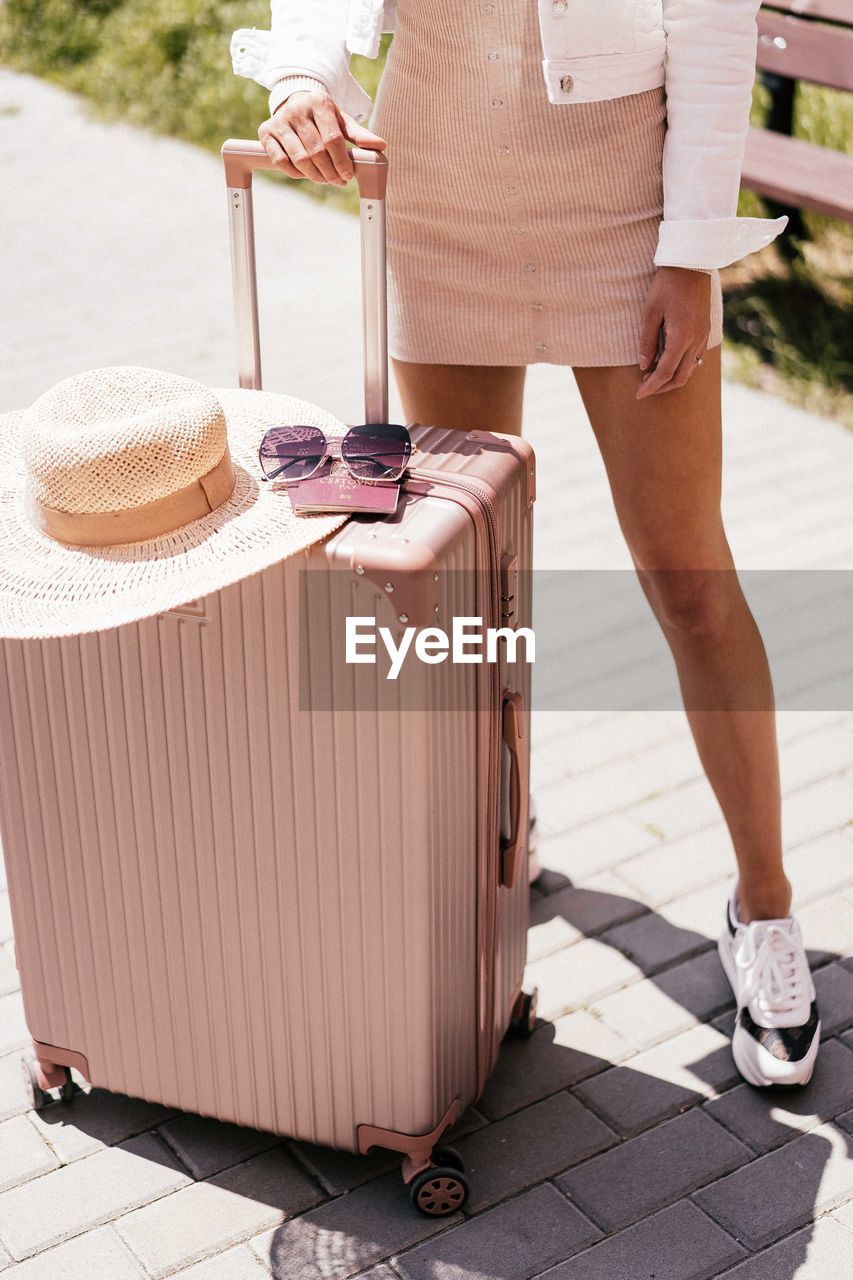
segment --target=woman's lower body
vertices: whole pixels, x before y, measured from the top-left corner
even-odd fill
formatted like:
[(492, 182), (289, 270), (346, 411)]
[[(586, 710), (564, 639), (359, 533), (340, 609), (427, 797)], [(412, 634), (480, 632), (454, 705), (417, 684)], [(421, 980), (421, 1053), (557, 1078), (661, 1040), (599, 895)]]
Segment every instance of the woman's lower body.
[[(740, 873), (719, 950), (739, 1002), (734, 1051), (740, 1070), (755, 1084), (809, 1078), (820, 1031), (803, 949), (790, 915), (790, 888), (782, 862), (781, 802), (772, 687), (764, 646), (737, 579), (720, 512), (721, 468), (720, 355), (722, 308), (718, 272), (711, 277), (708, 351), (685, 386), (639, 400), (639, 333), (662, 210), (663, 92), (656, 90), (606, 102), (560, 106), (549, 104), (540, 73), (536, 5), (484, 1), (459, 9), (451, 0), (398, 0), (396, 33), (370, 125), (387, 140), (391, 162), (388, 198), (390, 349), (407, 421), (519, 433), (526, 365), (538, 362), (571, 365), (606, 466), (618, 518), (648, 599), (672, 649), (696, 746), (731, 833)], [(780, 965), (787, 976), (783, 993), (763, 990)]]

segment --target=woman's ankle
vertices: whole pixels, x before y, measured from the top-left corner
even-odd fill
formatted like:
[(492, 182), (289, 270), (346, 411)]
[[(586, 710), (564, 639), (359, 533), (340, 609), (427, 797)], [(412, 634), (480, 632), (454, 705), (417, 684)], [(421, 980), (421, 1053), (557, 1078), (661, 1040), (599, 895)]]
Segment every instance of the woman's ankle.
[(791, 914), (792, 890), (789, 880), (783, 874), (780, 879), (770, 883), (765, 880), (758, 884), (752, 885), (740, 878), (738, 882), (736, 900), (739, 922), (748, 923), (754, 920), (784, 918)]

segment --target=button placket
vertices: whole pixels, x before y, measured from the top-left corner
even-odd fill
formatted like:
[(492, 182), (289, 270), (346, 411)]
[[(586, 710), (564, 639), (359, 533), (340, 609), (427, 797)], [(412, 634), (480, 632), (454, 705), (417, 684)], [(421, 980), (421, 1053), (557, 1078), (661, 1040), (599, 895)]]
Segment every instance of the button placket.
[[(492, 153), (498, 168), (507, 217), (507, 253), (517, 266), (517, 279), (529, 325), (531, 354), (542, 355), (548, 350), (546, 327), (546, 313), (540, 298), (541, 288), (539, 264), (529, 250), (529, 212), (514, 154), (513, 139), (510, 133), (510, 115), (505, 109), (507, 98), (499, 7), (500, 2), (513, 4), (516, 0), (476, 0), (479, 13), (483, 55), (487, 84), (486, 112), (492, 140)], [(557, 7), (561, 0), (553, 0), (555, 12), (562, 12)]]

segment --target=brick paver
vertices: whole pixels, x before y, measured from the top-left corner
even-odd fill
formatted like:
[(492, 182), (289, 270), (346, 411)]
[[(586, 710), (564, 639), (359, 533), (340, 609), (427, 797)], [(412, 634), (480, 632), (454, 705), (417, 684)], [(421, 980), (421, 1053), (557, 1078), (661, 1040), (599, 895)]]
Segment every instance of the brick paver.
[(86, 1233), (67, 1243), (46, 1250), (35, 1257), (14, 1266), (9, 1273), (9, 1280), (96, 1280), (147, 1280), (142, 1267), (117, 1237), (110, 1226)]
[[(359, 1157), (235, 1128), (96, 1090), (28, 1116), (16, 1051), (28, 1040), (14, 966), (11, 913), (0, 859), (0, 1185), (0, 1272), (17, 1280), (421, 1280), (738, 1280), (852, 1280), (853, 1245), (853, 711), (831, 708), (779, 714), (787, 861), (821, 1003), (825, 1041), (812, 1084), (765, 1095), (741, 1083), (730, 1058), (732, 999), (714, 949), (734, 868), (729, 841), (680, 712), (548, 711), (534, 717), (533, 770), (545, 871), (533, 890), (529, 977), (540, 984), (542, 1024), (530, 1042), (507, 1045), (478, 1107), (467, 1112), (454, 1140), (469, 1168), (473, 1194), (464, 1214), (448, 1222), (420, 1217), (409, 1204), (392, 1154)], [(25, 406), (57, 379), (95, 364), (131, 362), (176, 370), (220, 387), (234, 382), (223, 183), (217, 160), (182, 144), (87, 119), (69, 96), (29, 78), (0, 71), (0, 146), (8, 172), (16, 172), (16, 217), (0, 245), (3, 280), (1, 410)], [(739, 386), (726, 384), (726, 513), (736, 558), (744, 568), (853, 566), (853, 438), (832, 424)], [(348, 422), (360, 416), (357, 223), (298, 193), (258, 181), (256, 193), (262, 290), (267, 385), (319, 402)], [(540, 365), (528, 371), (525, 430), (541, 457), (535, 552), (541, 568), (631, 567), (576, 389), (567, 370)], [(827, 647), (804, 608), (786, 620), (788, 639), (825, 670)], [(336, 274), (334, 292), (315, 287), (331, 257), (353, 267)], [(650, 682), (669, 660), (640, 637)], [(613, 663), (630, 657), (636, 636), (612, 636)], [(585, 662), (598, 643), (588, 635), (575, 652)], [(50, 164), (31, 139), (51, 136)], [(402, 414), (392, 389), (391, 417)]]
[(680, 1202), (614, 1235), (546, 1273), (542, 1280), (617, 1280), (634, 1280), (639, 1277), (652, 1277), (656, 1280), (714, 1280), (725, 1268), (744, 1256), (743, 1248), (692, 1204)]
[(384, 1175), (350, 1193), (289, 1221), (252, 1241), (252, 1247), (260, 1259), (270, 1264), (275, 1276), (292, 1280), (347, 1280), (373, 1265), (418, 1243), (461, 1220), (461, 1215), (442, 1220), (426, 1218), (415, 1212), (401, 1189), (399, 1173)]
[(639, 967), (645, 975), (650, 975), (709, 948), (711, 944), (705, 936), (673, 925), (654, 912), (648, 912), (635, 919), (609, 930), (602, 939), (605, 944), (619, 951)]
[(773, 1090), (771, 1107), (766, 1097), (749, 1085), (742, 1084), (706, 1104), (705, 1110), (757, 1152), (764, 1153), (837, 1116), (848, 1107), (853, 1096), (853, 1052), (837, 1041), (829, 1041), (821, 1050), (813, 1077), (807, 1086)]
[(247, 1246), (241, 1246), (203, 1262), (192, 1266), (176, 1274), (175, 1280), (269, 1280), (269, 1271), (255, 1254)]
[(462, 1275), (468, 1280), (484, 1280), (488, 1277), (510, 1275), (516, 1280), (527, 1280), (600, 1239), (602, 1232), (550, 1184), (535, 1188), (412, 1250), (397, 1260), (396, 1269), (404, 1280), (457, 1280)]
[(77, 1093), (70, 1105), (53, 1108), (49, 1107), (40, 1113), (33, 1113), (30, 1118), (45, 1141), (55, 1153), (62, 1164), (67, 1164), (154, 1128), (178, 1113), (164, 1107), (98, 1089)]
[(0, 891), (0, 943), (5, 943), (11, 941), (13, 934), (10, 901), (8, 891), (4, 889)]
[(0, 1057), (0, 1122), (26, 1111), (28, 1106), (21, 1068), (21, 1057), (19, 1052), (12, 1052)]
[(853, 894), (846, 893), (842, 895), (836, 893), (816, 900), (807, 904), (798, 911), (798, 918), (807, 942), (811, 962), (813, 966), (835, 959), (838, 954), (849, 956), (853, 950)]
[(731, 1057), (729, 1039), (710, 1026), (702, 1024), (630, 1059), (625, 1065), (612, 1068), (578, 1085), (574, 1092), (623, 1136), (630, 1136), (673, 1116), (684, 1109), (737, 1083), (739, 1079)]
[(197, 1180), (207, 1178), (279, 1144), (282, 1140), (277, 1136), (243, 1128), (204, 1117), (191, 1115), (180, 1115), (160, 1126), (159, 1134), (175, 1152), (183, 1164)]
[(471, 1176), (472, 1191), (470, 1203), (472, 1212), (487, 1207), (604, 1149), (616, 1141), (615, 1133), (575, 1098), (564, 1091), (478, 1131), (456, 1145)]
[(639, 1049), (649, 1048), (716, 1015), (732, 1001), (732, 994), (714, 949), (710, 949), (684, 962), (593, 1003), (590, 1007), (596, 1016)]
[(276, 1150), (260, 1155), (249, 1161), (122, 1217), (117, 1224), (118, 1231), (152, 1277), (159, 1279), (232, 1245), (317, 1204), (322, 1198), (322, 1193), (282, 1150)]
[(853, 1237), (832, 1217), (827, 1217), (793, 1234), (783, 1241), (743, 1262), (727, 1274), (726, 1280), (787, 1280), (794, 1277), (798, 1280), (839, 1280), (853, 1280)]
[(30, 1042), (24, 1018), (22, 1001), (19, 992), (0, 997), (0, 1054), (5, 1054), (22, 1048)]
[(830, 893), (844, 888), (849, 882), (850, 857), (853, 852), (853, 828), (846, 827), (806, 843), (790, 852), (786, 858), (786, 870), (793, 887), (795, 900), (799, 906)]
[(640, 891), (651, 905), (656, 906), (682, 896), (724, 877), (731, 871), (733, 852), (730, 838), (722, 822), (715, 822), (708, 826), (667, 842), (636, 857), (619, 862), (618, 873), (632, 888)]
[(12, 956), (10, 948), (11, 944), (0, 945), (0, 996), (11, 994), (19, 990), (19, 979), (17, 969)]
[(580, 1165), (557, 1179), (556, 1184), (606, 1232), (611, 1233), (647, 1216), (748, 1162), (752, 1154), (748, 1148), (701, 1112), (694, 1109), (606, 1152)]
[(18, 1116), (0, 1124), (0, 1151), (2, 1158), (0, 1165), (0, 1192), (4, 1191), (59, 1166), (59, 1161), (30, 1122), (29, 1116)]
[(329, 1195), (338, 1195), (356, 1188), (397, 1166), (399, 1162), (395, 1154), (376, 1147), (366, 1156), (305, 1143), (293, 1143), (292, 1148), (301, 1164)]
[(528, 980), (539, 989), (539, 1013), (546, 1018), (553, 1018), (583, 1005), (592, 999), (624, 986), (642, 976), (639, 968), (617, 951), (595, 938), (590, 937), (529, 964)]
[[(632, 853), (640, 853), (655, 847), (659, 842), (658, 836), (641, 823), (623, 815), (606, 815), (602, 818), (575, 826), (549, 838), (543, 838), (541, 846), (544, 864), (568, 875), (574, 880), (613, 866)], [(551, 714), (541, 716), (539, 723), (547, 725)], [(536, 766), (534, 761), (534, 786), (539, 794), (536, 779)]]
[(853, 1198), (853, 1164), (848, 1138), (835, 1127), (827, 1123), (743, 1167), (695, 1194), (696, 1202), (737, 1239), (753, 1250), (764, 1247), (808, 1222), (816, 1214), (821, 1214)]
[[(606, 893), (586, 888), (568, 887), (542, 896), (536, 895), (531, 902), (531, 925), (529, 937), (528, 958), (532, 961), (587, 937), (592, 937), (645, 912), (646, 906), (624, 893)], [(549, 854), (545, 848), (541, 856), (547, 859)]]
[(31, 1183), (6, 1192), (0, 1198), (0, 1239), (15, 1259), (22, 1259), (176, 1190), (190, 1181), (165, 1145), (153, 1134), (144, 1134), (118, 1146), (101, 1151), (80, 1162), (51, 1172)]
[(658, 908), (658, 913), (672, 925), (716, 939), (724, 925), (726, 904), (734, 878), (733, 874), (728, 879), (713, 883), (703, 888), (675, 899)]
[(614, 1062), (621, 1061), (631, 1053), (631, 1046), (601, 1020), (583, 1009), (540, 1027), (529, 1041), (506, 1044), (478, 1105), (483, 1114), (495, 1120), (551, 1095), (605, 1069)]

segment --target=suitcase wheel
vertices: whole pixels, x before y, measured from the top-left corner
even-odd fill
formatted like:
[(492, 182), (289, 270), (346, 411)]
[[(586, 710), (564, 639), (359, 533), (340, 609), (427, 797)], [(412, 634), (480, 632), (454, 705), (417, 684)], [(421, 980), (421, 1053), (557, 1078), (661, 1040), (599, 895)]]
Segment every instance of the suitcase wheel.
[[(21, 1066), (24, 1083), (31, 1109), (38, 1111), (54, 1101), (49, 1085), (37, 1061), (29, 1054), (22, 1056)], [(71, 1102), (76, 1090), (70, 1069), (64, 1067), (65, 1079), (57, 1091), (60, 1102)]]
[(464, 1162), (461, 1156), (455, 1148), (448, 1146), (439, 1146), (433, 1149), (432, 1158), (432, 1163), (437, 1166), (447, 1167), (461, 1173), (464, 1172)]
[[(438, 1217), (447, 1216), (460, 1210), (469, 1198), (469, 1185), (463, 1173), (458, 1169), (449, 1165), (437, 1165), (424, 1170), (416, 1176), (410, 1185), (410, 1196), (412, 1203), (421, 1214), (430, 1217)], [(452, 1152), (452, 1157), (461, 1162), (457, 1154), (450, 1149), (438, 1149), (435, 1154), (437, 1158), (442, 1150)]]
[(522, 992), (515, 1006), (506, 1034), (506, 1039), (530, 1039), (536, 1028), (538, 991), (535, 987), (531, 993)]

